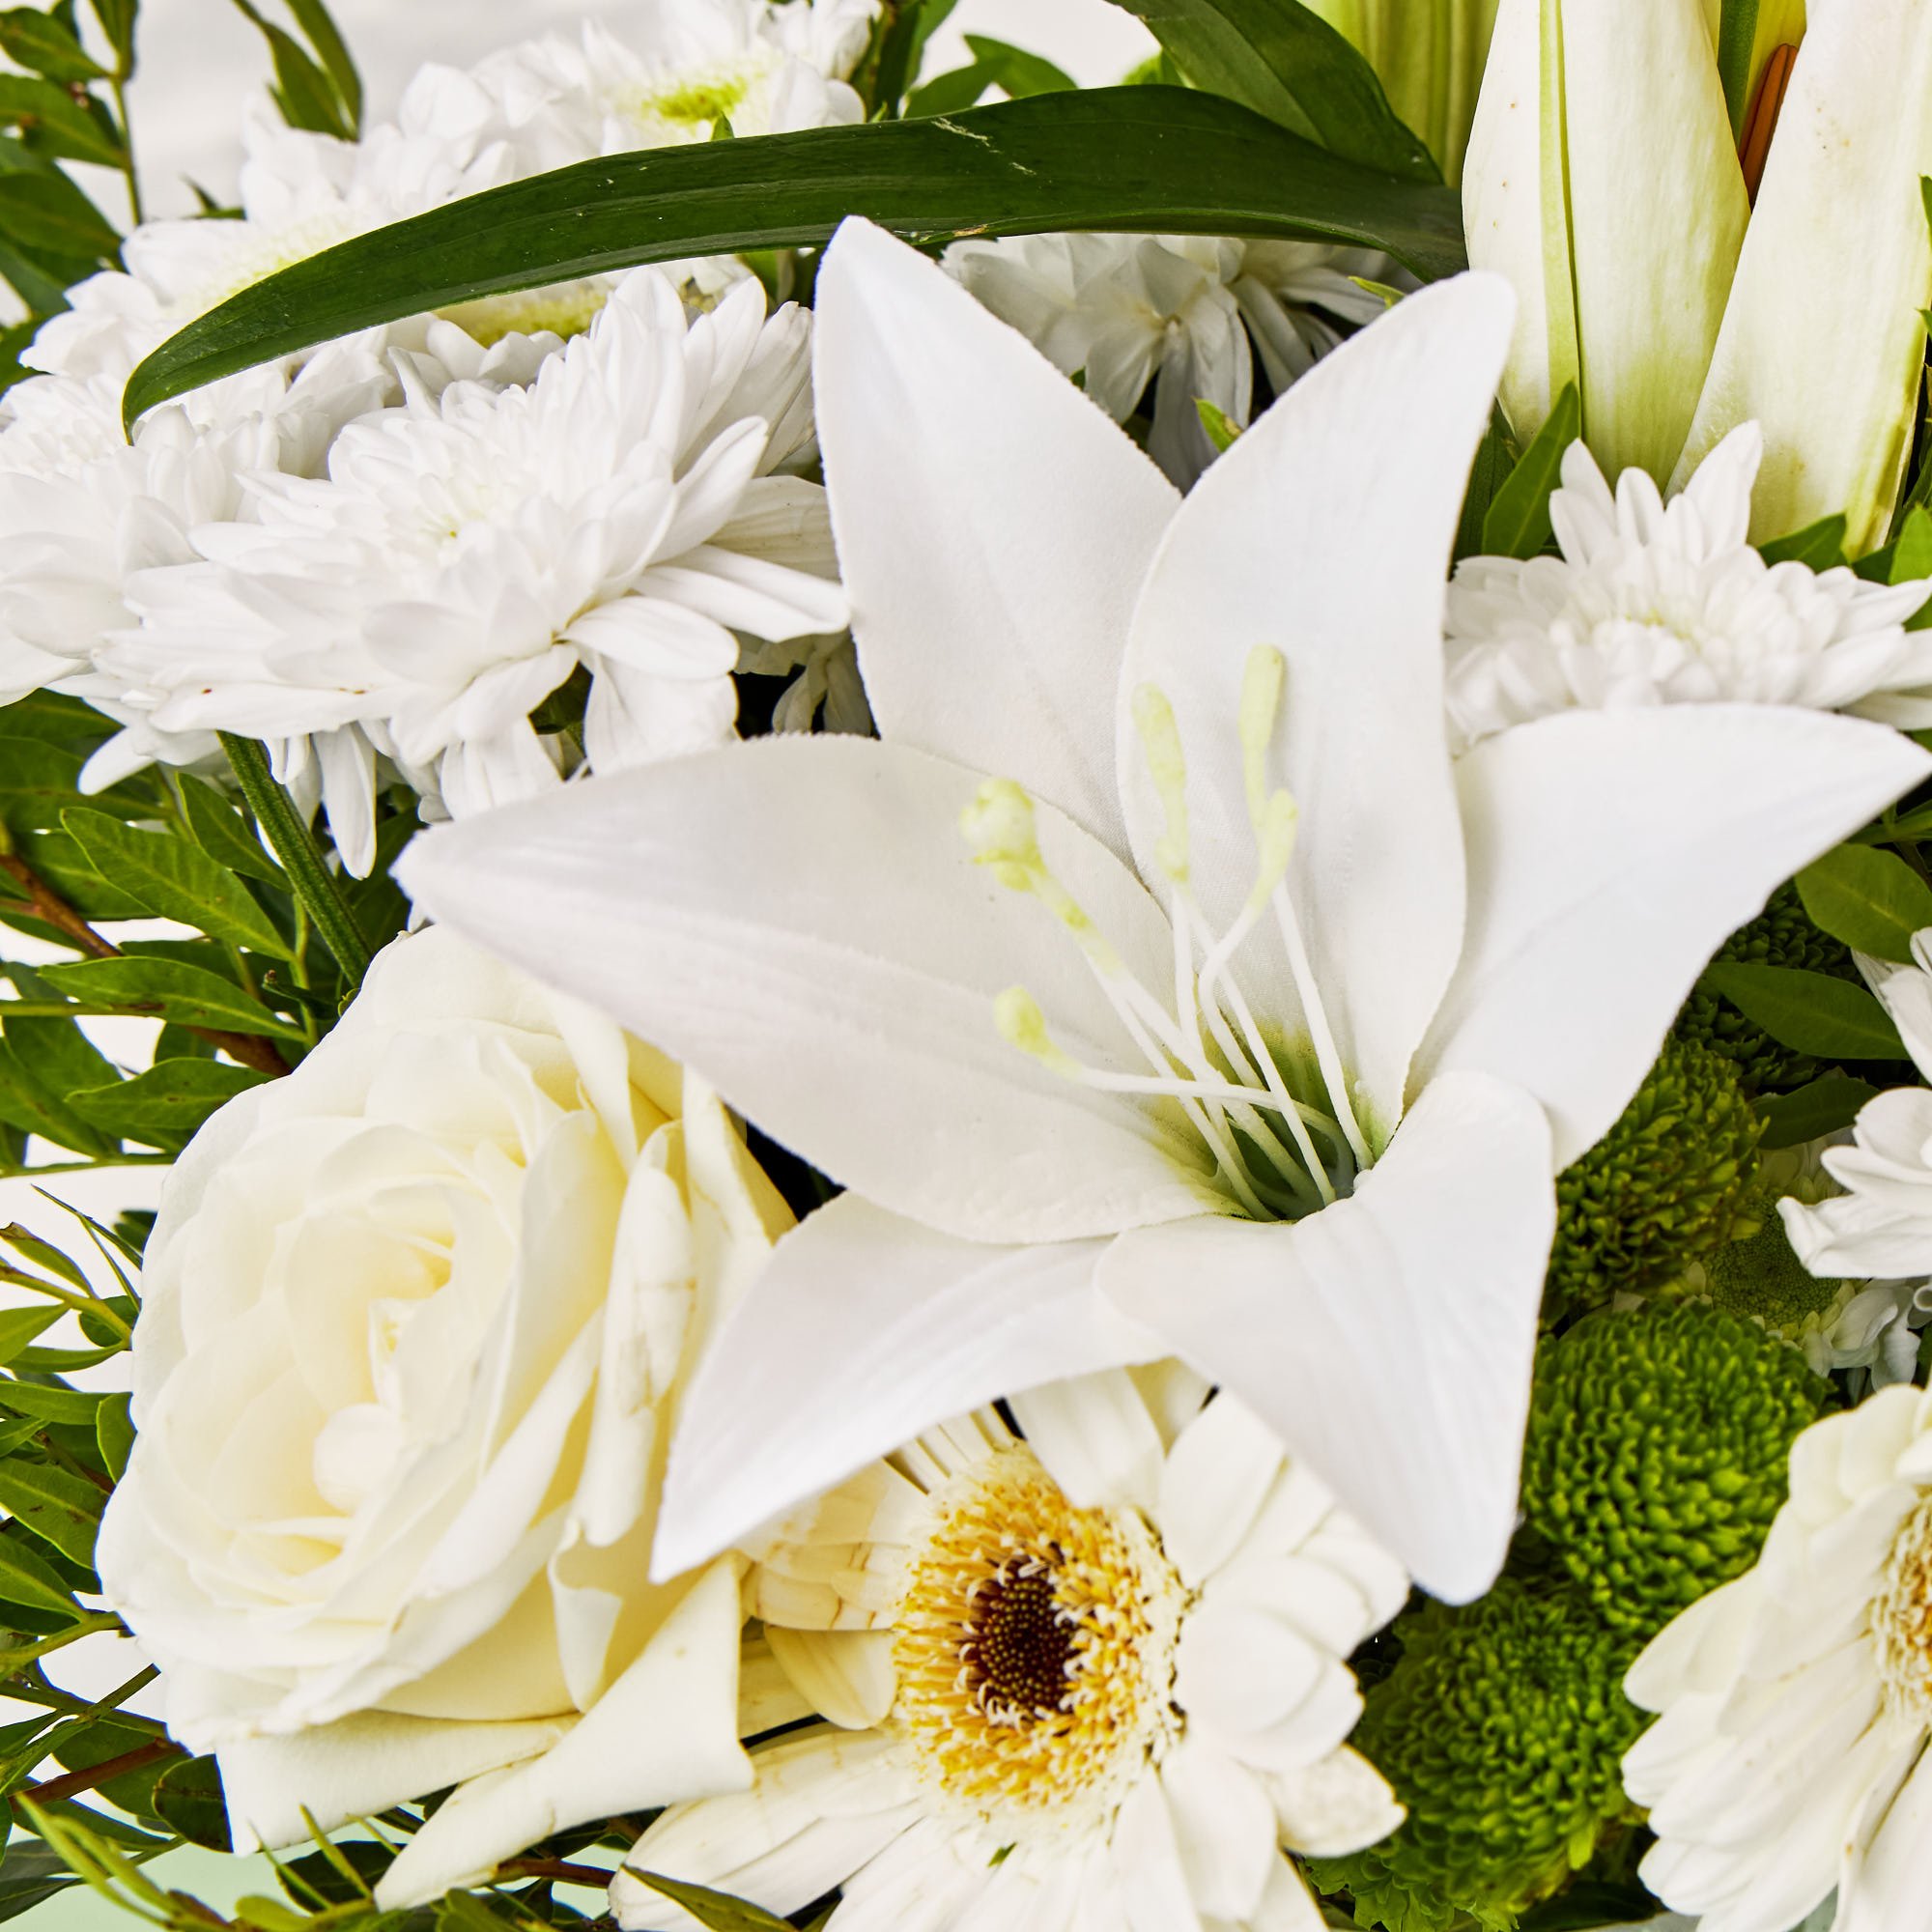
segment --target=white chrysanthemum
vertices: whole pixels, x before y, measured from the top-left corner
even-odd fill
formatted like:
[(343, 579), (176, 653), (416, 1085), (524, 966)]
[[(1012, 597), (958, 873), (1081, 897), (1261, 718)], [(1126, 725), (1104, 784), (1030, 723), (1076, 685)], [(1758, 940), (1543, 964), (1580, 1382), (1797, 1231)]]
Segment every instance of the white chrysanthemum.
[(1710, 453), (1683, 492), (1665, 504), (1651, 477), (1634, 468), (1623, 471), (1614, 496), (1583, 442), (1570, 445), (1548, 508), (1561, 556), (1469, 558), (1460, 565), (1450, 586), (1446, 618), (1449, 716), (1461, 747), (1515, 724), (1563, 710), (1706, 701), (1769, 703), (1845, 711), (1913, 729), (1932, 724), (1932, 633), (1905, 630), (1932, 583), (1872, 584), (1843, 566), (1818, 573), (1795, 559), (1770, 565), (1747, 540), (1751, 494), (1764, 448), (1756, 424), (1745, 424)]
[[(1283, 1850), (1335, 1855), (1383, 1837), (1403, 1817), (1381, 1777), (1345, 1744), (1362, 1705), (1345, 1658), (1402, 1605), (1407, 1578), (1242, 1406), (1173, 1367), (1063, 1382), (1015, 1401), (1026, 1441), (987, 1409), (925, 1435), (773, 1531), (746, 1589), (779, 1662), (830, 1723), (783, 1735), (753, 1751), (757, 1779), (747, 1794), (674, 1807), (638, 1844), (631, 1864), (792, 1912), (842, 1885), (833, 1932), (936, 1932), (991, 1924), (1109, 1931), (1139, 1923), (1287, 1929), (1316, 1914)], [(620, 1925), (690, 1932), (695, 1922), (636, 1878), (621, 1873), (611, 1894)]]
[(1159, 377), (1150, 451), (1172, 479), (1184, 488), (1204, 470), (1215, 453), (1198, 418), (1197, 400), (1209, 402), (1239, 426), (1253, 413), (1255, 352), (1275, 393), (1284, 390), (1351, 329), (1381, 313), (1383, 299), (1351, 278), (1386, 281), (1394, 271), (1387, 258), (1373, 251), (1312, 243), (1143, 235), (1054, 234), (1013, 240), (961, 242), (948, 251), (944, 264), (982, 303), (1032, 340), (1065, 374), (1081, 376), (1088, 393), (1118, 422), (1134, 413), (1151, 381)]
[(761, 287), (744, 281), (713, 312), (691, 321), (668, 276), (646, 269), (628, 275), (586, 332), (542, 362), (528, 384), (457, 381), (343, 429), (319, 481), (270, 473), (254, 481), (253, 519), (207, 526), (194, 534), (202, 561), (140, 573), (128, 593), (143, 621), (102, 658), (164, 731), (225, 729), (278, 739), (355, 728), (358, 771), (322, 774), (332, 827), (353, 866), (366, 865), (374, 753), (387, 753), (440, 807), (458, 816), (557, 782), (556, 747), (540, 738), (529, 714), (582, 667), (590, 675), (582, 751), (600, 772), (721, 742), (734, 734), (737, 633), (780, 640), (836, 631), (846, 621), (821, 488), (777, 469), (810, 453), (809, 315), (790, 306), (766, 320)]
[(1634, 1702), (1662, 1716), (1625, 1757), (1625, 1783), (1659, 1839), (1640, 1869), (1647, 1885), (1675, 1909), (1701, 1915), (1701, 1932), (1783, 1932), (1838, 1889), (1834, 1932), (1898, 1932), (1922, 1923), (1932, 1874), (1932, 1395), (1899, 1386), (1808, 1428), (1791, 1452), (1791, 1493), (1754, 1568), (1677, 1617), (1638, 1659), (1625, 1686)]

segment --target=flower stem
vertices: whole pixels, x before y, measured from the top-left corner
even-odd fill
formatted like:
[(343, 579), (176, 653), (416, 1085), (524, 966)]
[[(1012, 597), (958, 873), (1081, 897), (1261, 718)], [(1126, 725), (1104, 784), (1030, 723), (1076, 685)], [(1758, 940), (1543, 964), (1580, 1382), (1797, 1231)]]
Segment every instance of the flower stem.
[(273, 779), (265, 751), (257, 741), (221, 731), (220, 739), (244, 797), (302, 904), (355, 990), (373, 959), (370, 948), (360, 932), (340, 883), (327, 867), (312, 834), (281, 785)]
[(12, 1795), (15, 1803), (24, 1798), (43, 1804), (93, 1791), (112, 1778), (185, 1754), (179, 1746), (164, 1738), (142, 1744), (110, 1759), (28, 1786)]

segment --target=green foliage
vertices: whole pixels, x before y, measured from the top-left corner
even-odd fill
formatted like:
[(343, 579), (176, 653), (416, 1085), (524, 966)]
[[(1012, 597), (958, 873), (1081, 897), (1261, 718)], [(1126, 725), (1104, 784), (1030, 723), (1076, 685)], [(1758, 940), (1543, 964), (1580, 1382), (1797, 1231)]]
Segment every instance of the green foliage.
[(1820, 1414), (1832, 1392), (1795, 1349), (1744, 1316), (1690, 1301), (1589, 1316), (1540, 1353), (1525, 1456), (1522, 1505), (1527, 1524), (1552, 1545), (1562, 1568), (1607, 1627), (1639, 1645), (1683, 1609), (1752, 1564), (1785, 1493), (1790, 1443)]
[(1693, 1262), (1734, 1237), (1757, 1186), (1758, 1120), (1726, 1060), (1693, 1041), (1671, 1040), (1618, 1121), (1597, 1145), (1557, 1178), (1558, 1222), (1546, 1289), (1546, 1308), (1552, 1315), (1662, 1286)]
[(1046, 95), (938, 118), (823, 128), (607, 157), (489, 190), (320, 253), (230, 298), (152, 354), (130, 378), (123, 405), (130, 420), (163, 401), (232, 372), (356, 329), (469, 300), (642, 263), (824, 242), (844, 216), (858, 213), (924, 242), (1085, 228), (1335, 240), (1381, 248), (1428, 278), (1463, 265), (1460, 206), (1452, 191), (1350, 162), (1225, 99), (1184, 89), (1126, 87)]
[(941, 75), (916, 88), (906, 102), (906, 111), (914, 116), (956, 113), (976, 104), (986, 93), (998, 88), (1009, 99), (1024, 99), (1042, 94), (1073, 90), (1076, 82), (1053, 63), (1018, 47), (986, 36), (969, 35), (964, 38), (974, 58), (968, 65)]
[(1116, 0), (1146, 22), (1181, 73), (1201, 87), (1242, 104), (1340, 156), (1418, 183), (1439, 184), (1441, 174), (1423, 142), (1395, 115), (1374, 70), (1345, 37), (1298, 0)]
[(359, 74), (323, 0), (288, 0), (287, 10), (302, 39), (270, 20), (249, 0), (234, 0), (235, 7), (262, 33), (270, 48), (275, 77), (270, 91), (286, 123), (294, 128), (354, 141), (359, 133), (362, 95)]
[(1902, 1060), (1907, 1057), (1894, 1024), (1877, 998), (1861, 986), (1828, 975), (1771, 965), (1719, 963), (1707, 969), (1702, 981), (1723, 996), (1778, 1043), (1797, 1052), (1830, 1060)]
[(1833, 514), (1803, 528), (1757, 546), (1766, 562), (1772, 564), (1795, 560), (1814, 571), (1822, 572), (1845, 564), (1844, 540), (1848, 526), (1844, 514)]
[[(1730, 1062), (1747, 1090), (1757, 1094), (1784, 1094), (1804, 1085), (1818, 1071), (1816, 1058), (1783, 1045), (1709, 982), (1699, 981), (1677, 1019), (1676, 1037), (1698, 1042)], [(1714, 962), (1772, 966), (1826, 975), (1857, 984), (1857, 971), (1847, 945), (1818, 930), (1795, 886), (1785, 886), (1773, 895), (1764, 912), (1730, 936)]]
[(1864, 1104), (1882, 1091), (1867, 1082), (1831, 1070), (1791, 1093), (1759, 1102), (1758, 1111), (1766, 1125), (1761, 1146), (1768, 1151), (1798, 1146), (1850, 1126)]
[(1821, 931), (1852, 950), (1898, 963), (1911, 962), (1913, 934), (1932, 926), (1932, 887), (1901, 858), (1867, 844), (1840, 845), (1799, 872), (1795, 884), (1806, 915)]
[(1482, 526), (1483, 550), (1486, 554), (1525, 559), (1539, 554), (1551, 540), (1550, 496), (1558, 485), (1562, 457), (1580, 433), (1581, 412), (1577, 385), (1566, 383), (1545, 423), (1495, 494)]
[(1566, 1587), (1536, 1586), (1508, 1575), (1480, 1602), (1460, 1610), (1432, 1603), (1403, 1621), (1404, 1655), (1388, 1677), (1368, 1693), (1365, 1714), (1350, 1741), (1387, 1777), (1410, 1815), (1395, 1833), (1368, 1851), (1312, 1862), (1312, 1876), (1323, 1891), (1351, 1893), (1357, 1922), (1398, 1932), (1455, 1932), (1468, 1924), (1499, 1932), (1588, 1862), (1605, 1828), (1626, 1816), (1618, 1761), (1644, 1721), (1620, 1691), (1630, 1648)]
[(748, 1902), (698, 1886), (686, 1884), (646, 1871), (635, 1873), (644, 1885), (679, 1905), (710, 1932), (792, 1932), (786, 1921)]

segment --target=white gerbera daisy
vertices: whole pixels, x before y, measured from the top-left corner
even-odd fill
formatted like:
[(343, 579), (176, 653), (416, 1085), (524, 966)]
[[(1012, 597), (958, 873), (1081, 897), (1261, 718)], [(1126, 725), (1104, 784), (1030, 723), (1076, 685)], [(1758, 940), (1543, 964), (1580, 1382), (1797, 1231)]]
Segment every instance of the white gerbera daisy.
[(1089, 394), (1118, 422), (1133, 414), (1151, 382), (1159, 377), (1149, 452), (1174, 481), (1185, 488), (1205, 469), (1214, 453), (1195, 408), (1203, 399), (1244, 427), (1253, 412), (1255, 352), (1273, 390), (1279, 394), (1339, 342), (1346, 331), (1380, 314), (1383, 300), (1353, 278), (1386, 281), (1395, 272), (1385, 255), (1315, 243), (1144, 235), (1055, 234), (1010, 240), (962, 242), (948, 250), (944, 264), (984, 305), (1026, 335), (1068, 376), (1080, 376)]
[[(1289, 1929), (1316, 1915), (1284, 1852), (1339, 1853), (1383, 1837), (1404, 1815), (1378, 1773), (1345, 1745), (1362, 1705), (1345, 1658), (1406, 1600), (1406, 1577), (1242, 1405), (1172, 1367), (1054, 1384), (1016, 1403), (1026, 1441), (987, 1409), (927, 1434), (800, 1512), (774, 1531), (746, 1588), (779, 1662), (830, 1723), (783, 1735), (753, 1753), (756, 1780), (746, 1794), (676, 1806), (646, 1833), (629, 1859), (633, 1868), (723, 1889), (786, 1914), (842, 1885), (834, 1932), (946, 1932), (971, 1923), (1109, 1932), (1133, 1922)], [(620, 1925), (688, 1932), (696, 1923), (634, 1875), (620, 1874), (611, 1895)]]
[(690, 321), (668, 277), (643, 269), (626, 277), (586, 333), (543, 361), (527, 384), (459, 381), (350, 425), (331, 443), (326, 479), (266, 474), (256, 479), (252, 520), (211, 524), (194, 533), (201, 561), (139, 574), (128, 593), (142, 618), (101, 659), (168, 731), (221, 729), (289, 740), (355, 726), (354, 770), (321, 772), (333, 831), (357, 868), (366, 859), (373, 755), (387, 753), (442, 810), (459, 816), (556, 782), (555, 747), (542, 742), (529, 714), (582, 667), (590, 676), (582, 746), (591, 767), (605, 771), (731, 738), (739, 632), (770, 639), (838, 631), (846, 616), (820, 487), (775, 471), (810, 452), (809, 316), (792, 306), (766, 320), (761, 287), (744, 281), (712, 313)]
[(1844, 711), (1911, 728), (1932, 724), (1932, 634), (1903, 628), (1932, 590), (1932, 582), (1870, 584), (1843, 566), (1817, 573), (1795, 559), (1770, 565), (1747, 540), (1751, 496), (1764, 446), (1755, 423), (1737, 428), (1706, 458), (1686, 489), (1666, 504), (1649, 475), (1634, 468), (1623, 471), (1614, 496), (1582, 441), (1566, 450), (1549, 511), (1561, 557), (1465, 559), (1451, 583), (1446, 617), (1449, 715), (1461, 746), (1557, 710), (1690, 702), (1758, 702)]
[(1625, 1757), (1625, 1783), (1659, 1839), (1640, 1869), (1645, 1882), (1673, 1908), (1701, 1915), (1701, 1932), (1783, 1932), (1837, 1890), (1834, 1932), (1900, 1932), (1922, 1923), (1932, 1884), (1932, 1394), (1896, 1386), (1806, 1430), (1791, 1452), (1791, 1492), (1755, 1567), (1676, 1618), (1636, 1661), (1625, 1689), (1637, 1705), (1662, 1716)]

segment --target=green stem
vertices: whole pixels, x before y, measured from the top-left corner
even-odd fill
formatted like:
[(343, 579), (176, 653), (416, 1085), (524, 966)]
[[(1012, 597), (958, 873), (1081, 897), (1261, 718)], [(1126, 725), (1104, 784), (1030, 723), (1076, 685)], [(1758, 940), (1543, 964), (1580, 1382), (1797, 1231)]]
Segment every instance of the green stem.
[(138, 227), (144, 220), (143, 203), (137, 173), (126, 91), (127, 72), (118, 62), (116, 71), (110, 78), (110, 88), (119, 118), (126, 160), (122, 169), (128, 185), (132, 223)]
[(264, 748), (253, 740), (223, 732), (218, 734), (243, 795), (301, 902), (354, 989), (358, 985), (374, 955), (357, 927), (339, 881), (328, 868), (314, 838), (284, 789), (274, 781)]

